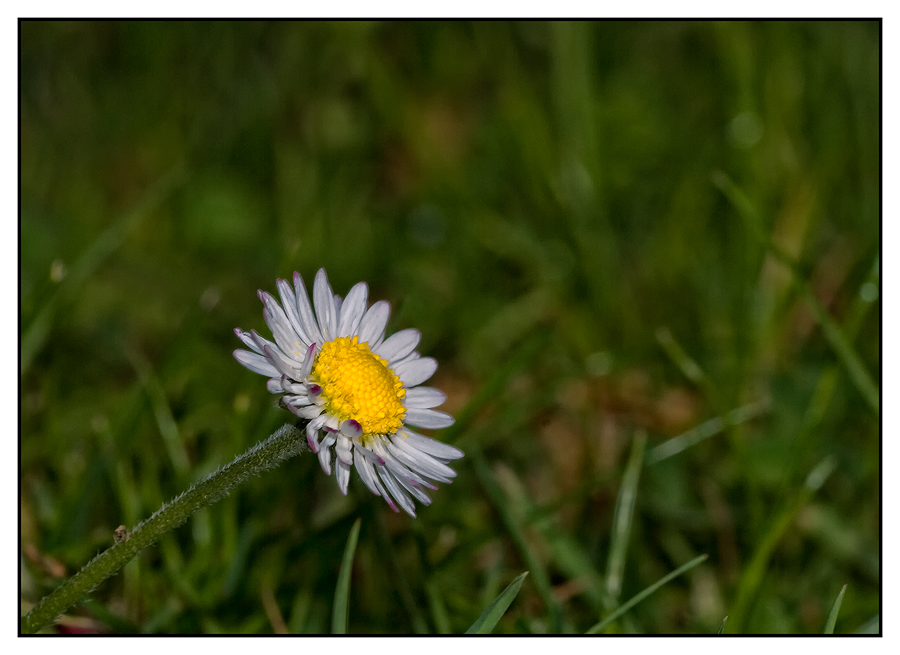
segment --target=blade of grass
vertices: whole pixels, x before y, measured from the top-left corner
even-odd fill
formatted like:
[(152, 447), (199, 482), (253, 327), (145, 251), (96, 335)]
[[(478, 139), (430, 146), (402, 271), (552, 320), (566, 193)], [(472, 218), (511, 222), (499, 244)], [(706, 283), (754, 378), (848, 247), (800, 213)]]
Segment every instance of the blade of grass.
[(633, 518), (639, 480), (644, 458), (647, 435), (641, 430), (635, 436), (619, 493), (613, 521), (613, 527), (609, 552), (605, 585), (605, 602), (608, 611), (616, 606), (621, 590), (626, 556)]
[(724, 634), (728, 618), (726, 615), (723, 619), (722, 623), (716, 633), (718, 635)]
[(508, 500), (491, 472), (480, 449), (470, 445), (468, 449), (476, 474), (529, 569), (534, 573), (535, 586), (551, 616), (551, 631), (557, 633), (561, 632), (562, 614), (560, 606), (553, 596), (549, 575), (543, 563), (525, 538), (523, 527), (511, 511)]
[(880, 634), (880, 614), (876, 615), (861, 626), (853, 634)]
[(680, 344), (676, 340), (668, 328), (661, 327), (656, 330), (655, 336), (658, 342), (669, 357), (678, 367), (682, 373), (688, 380), (697, 385), (705, 388), (710, 386), (709, 380), (703, 372), (701, 368), (694, 359), (690, 357)]
[(704, 554), (697, 557), (667, 575), (637, 594), (617, 609), (605, 619), (599, 622), (587, 630), (586, 634), (596, 634), (600, 632), (621, 616), (652, 594), (661, 587), (673, 579), (695, 567), (707, 559), (708, 555)]
[(793, 281), (801, 292), (830, 346), (843, 365), (854, 385), (874, 412), (878, 415), (880, 405), (879, 390), (860, 358), (836, 322), (818, 300), (792, 257), (775, 244), (770, 235), (766, 232), (754, 207), (742, 190), (737, 187), (725, 173), (718, 171), (712, 175), (712, 181), (732, 203), (743, 217), (751, 232), (770, 254), (790, 271)]
[(846, 589), (848, 585), (846, 583), (841, 589), (834, 603), (827, 620), (826, 623), (823, 634), (833, 634), (835, 625)]
[(448, 614), (439, 587), (433, 579), (429, 579), (425, 585), (425, 589), (428, 602), (435, 628), (438, 634), (451, 634), (452, 630)]
[(836, 467), (836, 460), (832, 455), (820, 462), (809, 474), (804, 485), (794, 499), (790, 502), (778, 513), (754, 552), (750, 562), (744, 570), (739, 581), (731, 617), (735, 633), (742, 633), (746, 626), (750, 609), (767, 570), (769, 561), (777, 545), (799, 511), (805, 506), (812, 496), (824, 483)]
[(332, 617), (332, 634), (347, 634), (347, 629), (351, 571), (362, 519), (358, 518), (354, 523), (351, 529), (342, 559), (337, 582)]
[(734, 409), (723, 417), (714, 417), (689, 430), (666, 441), (649, 451), (646, 462), (648, 466), (673, 456), (711, 437), (721, 433), (728, 427), (739, 425), (763, 414), (768, 411), (770, 404), (766, 401), (759, 401)]
[(515, 578), (485, 610), (481, 614), (467, 631), (465, 634), (490, 634), (493, 630), (519, 592), (525, 578), (528, 574), (528, 570)]

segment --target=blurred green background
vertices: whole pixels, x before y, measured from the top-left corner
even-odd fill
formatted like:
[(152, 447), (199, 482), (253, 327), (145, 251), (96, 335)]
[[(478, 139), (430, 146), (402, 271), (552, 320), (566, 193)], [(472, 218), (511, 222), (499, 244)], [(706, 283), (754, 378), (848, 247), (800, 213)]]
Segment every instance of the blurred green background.
[(144, 552), (66, 616), (60, 630), (167, 633), (328, 632), (339, 562), (353, 521), (363, 517), (350, 596), (351, 633), (462, 632), (517, 574), (531, 572), (495, 633), (583, 632), (635, 594), (700, 553), (710, 559), (661, 588), (606, 630), (621, 633), (714, 633), (728, 614), (727, 632), (820, 633), (840, 588), (848, 584), (835, 632), (880, 630), (879, 288), (880, 26), (877, 22), (332, 23), (328, 22), (24, 22), (20, 23), (21, 233), (21, 534), (23, 610), (110, 544), (117, 525), (133, 526), (169, 499), (289, 421), (259, 377), (234, 362), (235, 326), (267, 333), (256, 293), (298, 270), (308, 282), (324, 266), (337, 294), (367, 280), (371, 298), (392, 302), (391, 330), (415, 326), (424, 334), (419, 351), (441, 362), (432, 384), (446, 391), (457, 425), (434, 435), (466, 450), (453, 485), (443, 485), (417, 519), (394, 514), (354, 476), (346, 499), (312, 456), (302, 456), (241, 487)]

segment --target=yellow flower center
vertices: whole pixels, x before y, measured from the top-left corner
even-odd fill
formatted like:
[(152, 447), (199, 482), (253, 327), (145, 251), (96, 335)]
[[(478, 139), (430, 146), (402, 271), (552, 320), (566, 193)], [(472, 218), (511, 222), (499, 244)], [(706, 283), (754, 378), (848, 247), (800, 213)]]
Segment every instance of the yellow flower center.
[(368, 343), (358, 343), (358, 336), (337, 338), (324, 344), (314, 363), (310, 377), (321, 386), (326, 411), (342, 420), (353, 419), (362, 426), (363, 435), (392, 434), (401, 426), (406, 410), (402, 403), (406, 391), (397, 375), (388, 366), (388, 362), (370, 350)]

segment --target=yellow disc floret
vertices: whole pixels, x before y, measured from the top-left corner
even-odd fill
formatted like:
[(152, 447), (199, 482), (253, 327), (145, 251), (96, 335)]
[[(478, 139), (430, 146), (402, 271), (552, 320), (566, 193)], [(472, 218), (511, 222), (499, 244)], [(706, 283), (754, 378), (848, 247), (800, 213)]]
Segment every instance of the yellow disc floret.
[(407, 395), (403, 384), (393, 370), (388, 368), (388, 362), (370, 350), (368, 343), (359, 343), (358, 336), (337, 338), (324, 344), (314, 363), (310, 376), (321, 387), (326, 411), (342, 421), (352, 418), (362, 426), (363, 436), (394, 433), (401, 427), (406, 411), (401, 400)]

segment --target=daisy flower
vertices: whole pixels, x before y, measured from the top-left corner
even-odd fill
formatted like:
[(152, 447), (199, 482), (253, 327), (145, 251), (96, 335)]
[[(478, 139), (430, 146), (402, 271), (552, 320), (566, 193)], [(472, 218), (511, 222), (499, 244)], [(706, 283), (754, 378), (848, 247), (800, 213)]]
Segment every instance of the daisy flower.
[(346, 496), (351, 467), (355, 467), (364, 484), (397, 512), (397, 504), (415, 518), (413, 498), (428, 506), (431, 500), (424, 489), (437, 489), (429, 480), (448, 483), (457, 475), (446, 463), (464, 456), (460, 450), (412, 431), (409, 425), (431, 429), (451, 426), (455, 420), (448, 414), (433, 409), (447, 400), (443, 391), (421, 385), (435, 373), (437, 362), (414, 351), (422, 335), (415, 329), (402, 330), (384, 339), (390, 308), (386, 301), (379, 301), (367, 308), (368, 286), (362, 282), (355, 285), (343, 300), (332, 292), (323, 268), (315, 276), (312, 307), (301, 276), (295, 272), (293, 289), (286, 280), (276, 280), (281, 304), (271, 295), (259, 290), (264, 318), (275, 339), (274, 343), (261, 337), (255, 330), (234, 332), (251, 351), (235, 350), (234, 356), (245, 368), (268, 377), (267, 388), (272, 394), (280, 394), (283, 404), (299, 417), (309, 420), (305, 431), (311, 449), (317, 453), (323, 470), (330, 475), (333, 447), (337, 482), (341, 492)]

